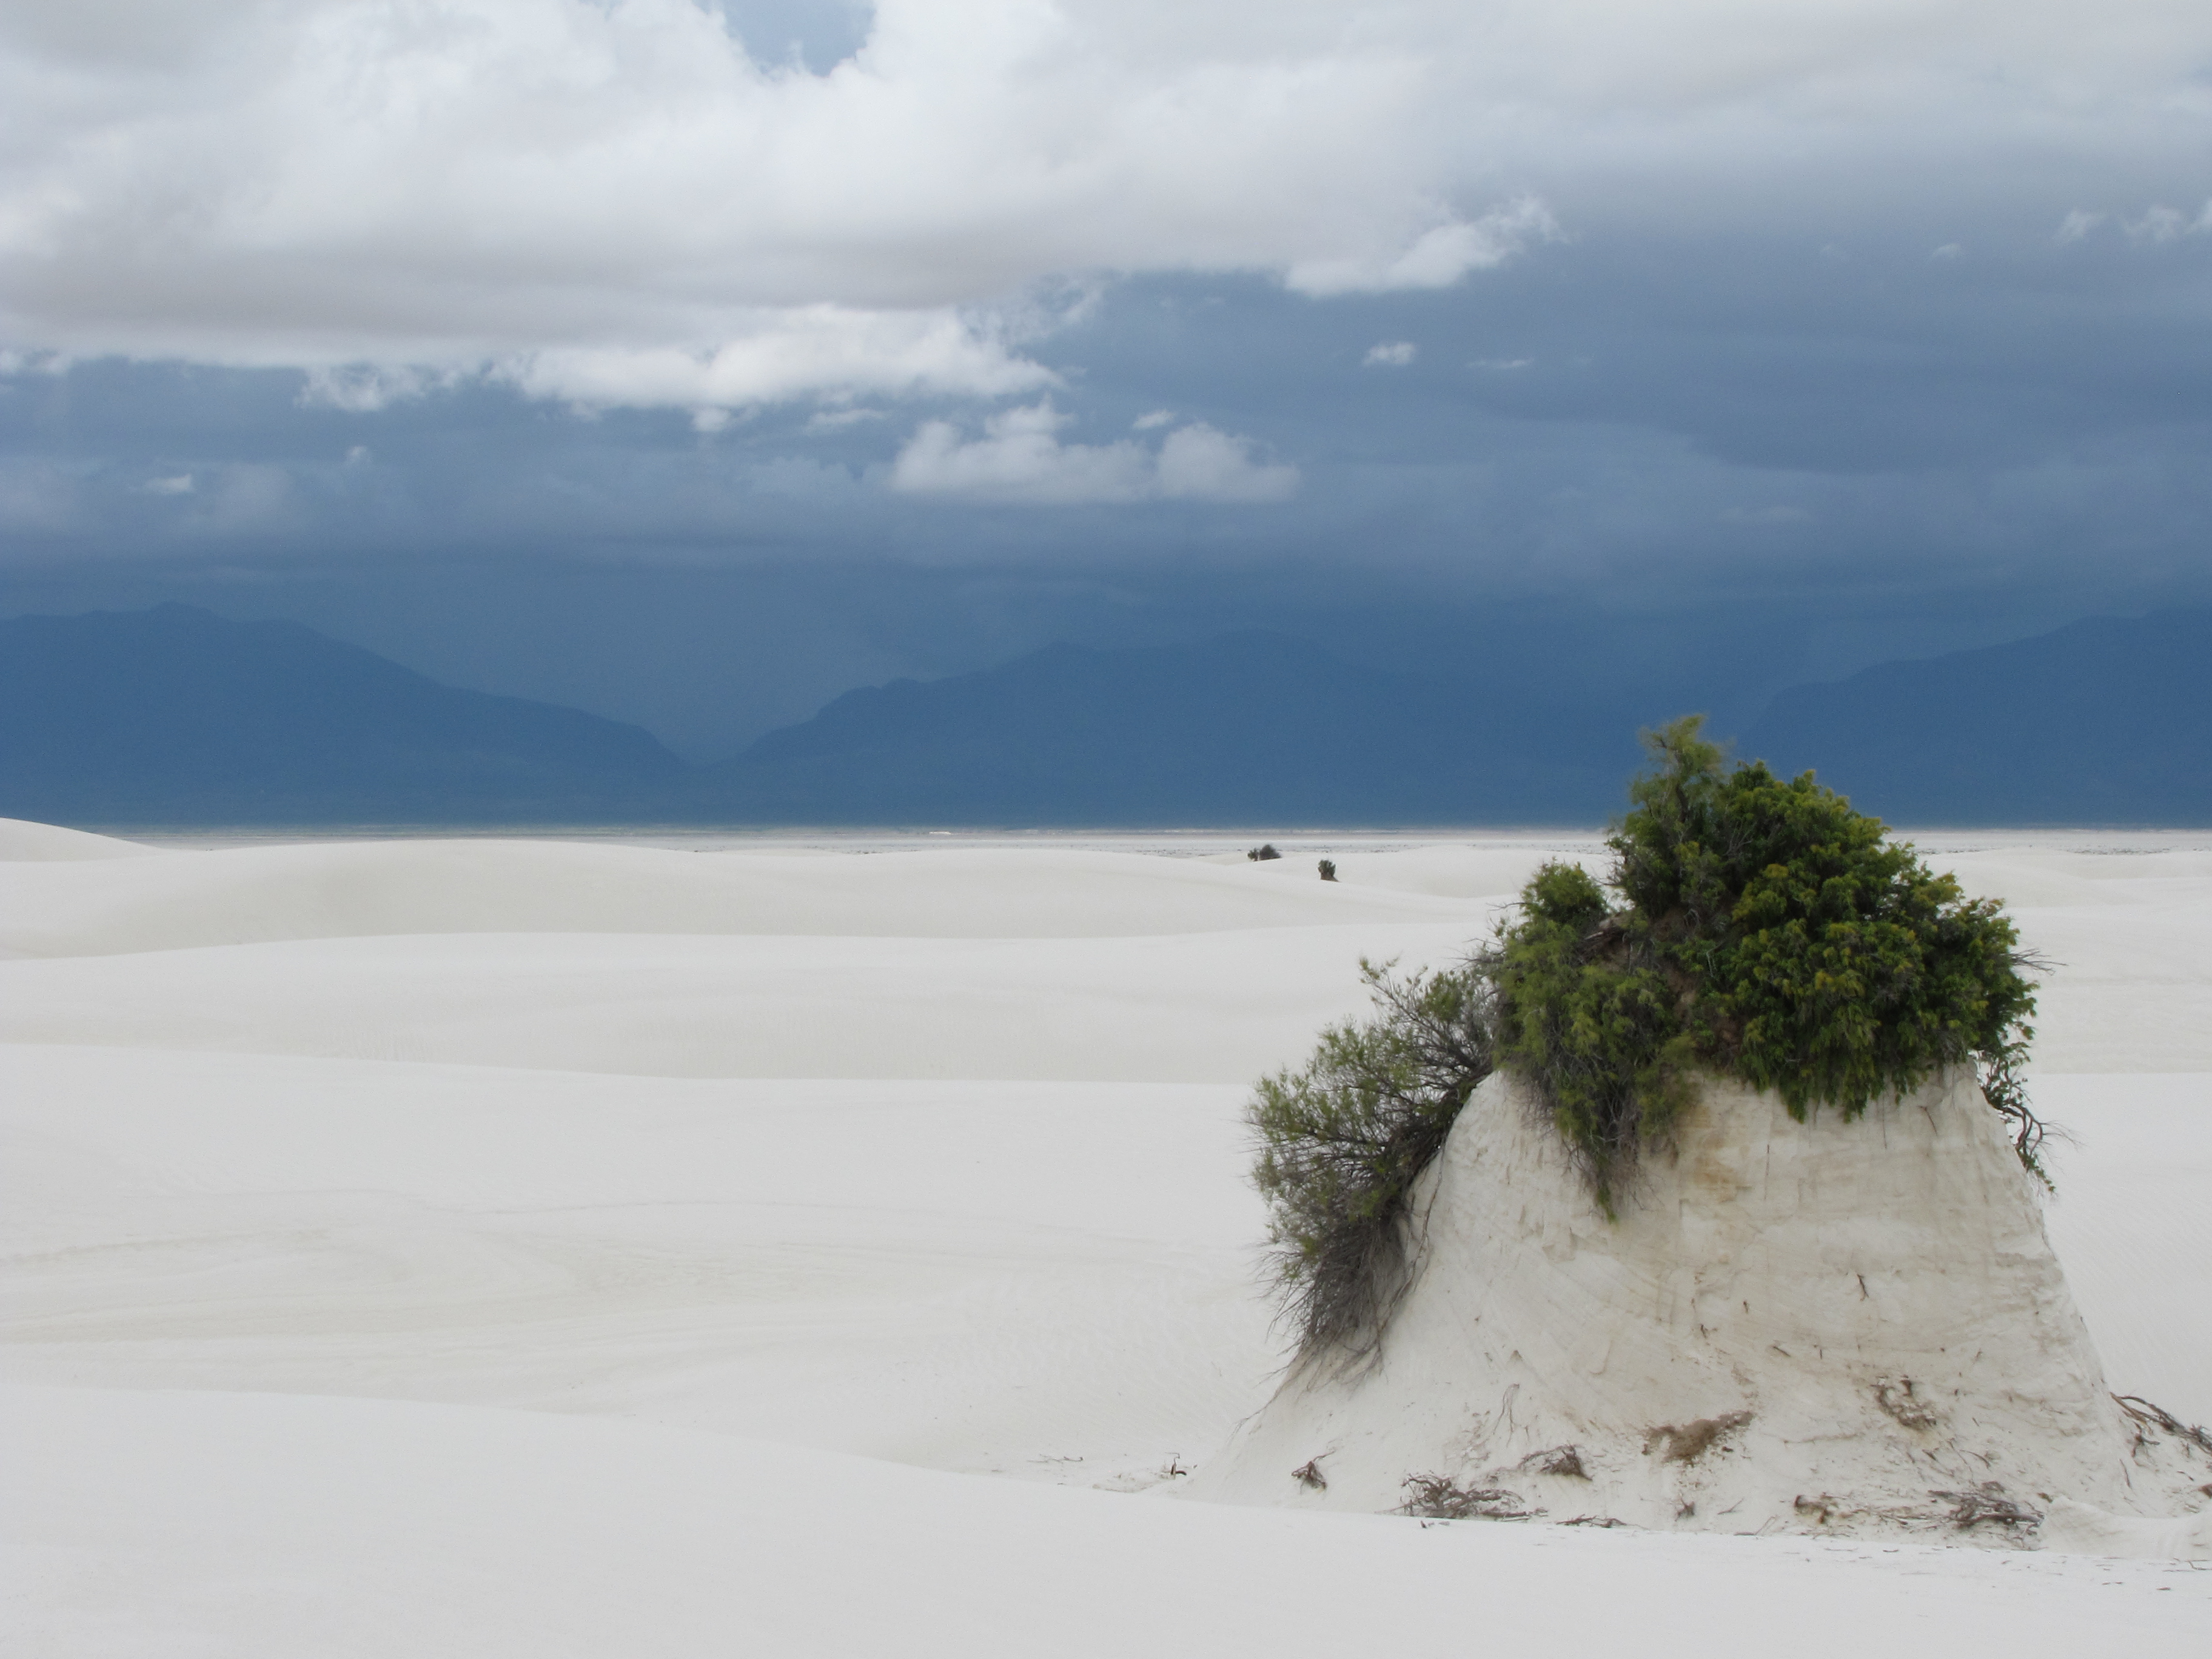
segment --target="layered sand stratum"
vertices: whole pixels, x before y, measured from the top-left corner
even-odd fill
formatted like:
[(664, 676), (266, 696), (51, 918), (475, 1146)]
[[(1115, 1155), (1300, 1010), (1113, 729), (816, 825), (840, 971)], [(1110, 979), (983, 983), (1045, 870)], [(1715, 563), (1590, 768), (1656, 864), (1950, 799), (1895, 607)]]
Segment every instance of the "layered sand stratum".
[[(41, 827), (0, 823), (0, 1367), (5, 1367), (7, 1650), (49, 1655), (1341, 1652), (1558, 1642), (1673, 1654), (1792, 1650), (2201, 1652), (2212, 1571), (2077, 1555), (1417, 1519), (1157, 1501), (1216, 1458), (1277, 1388), (1285, 1356), (1255, 1279), (1261, 1225), (1238, 1112), (1252, 1078), (1303, 1054), (1320, 1024), (1360, 1010), (1359, 955), (1441, 963), (1480, 933), (1547, 848), (1527, 840), (1346, 851), (1332, 888), (1303, 853), (1271, 865), (1191, 841), (1177, 858), (1063, 844), (715, 851), (533, 842), (394, 842), (154, 852)], [(2045, 994), (2035, 1097), (2068, 1131), (2043, 1221), (2112, 1387), (2212, 1421), (2212, 853), (2079, 835), (1932, 857), (2011, 905), (2029, 942), (2062, 963)]]

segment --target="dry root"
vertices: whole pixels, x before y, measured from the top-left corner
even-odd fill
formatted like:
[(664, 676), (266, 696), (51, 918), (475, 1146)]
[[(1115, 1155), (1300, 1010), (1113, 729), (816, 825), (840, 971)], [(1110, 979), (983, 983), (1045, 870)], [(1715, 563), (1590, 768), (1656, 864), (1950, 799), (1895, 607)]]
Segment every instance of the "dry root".
[(2147, 1431), (2153, 1427), (2209, 1455), (2212, 1455), (2212, 1433), (2202, 1426), (2185, 1425), (2168, 1412), (2137, 1396), (2113, 1395), (2112, 1399), (2135, 1424), (2136, 1448), (2139, 1450), (2148, 1443)]
[(1930, 1497), (1950, 1503), (1953, 1506), (1946, 1519), (1961, 1531), (1985, 1522), (2008, 1527), (2031, 1527), (2039, 1524), (2043, 1516), (2008, 1496), (1997, 1482), (1983, 1482), (1978, 1487), (1965, 1492), (1931, 1492)]
[(1526, 1518), (1531, 1514), (1517, 1494), (1500, 1487), (1462, 1487), (1444, 1475), (1410, 1475), (1403, 1484), (1409, 1494), (1400, 1512), (1428, 1519), (1462, 1519), (1480, 1517), (1506, 1519)]

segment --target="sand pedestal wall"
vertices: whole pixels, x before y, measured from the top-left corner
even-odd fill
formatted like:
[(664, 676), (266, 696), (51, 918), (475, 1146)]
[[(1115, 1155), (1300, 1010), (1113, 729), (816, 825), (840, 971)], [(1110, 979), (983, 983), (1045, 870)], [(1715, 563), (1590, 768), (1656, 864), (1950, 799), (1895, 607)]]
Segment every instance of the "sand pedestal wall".
[(2032, 1543), (2054, 1502), (2118, 1516), (2174, 1516), (2206, 1504), (2169, 1446), (2144, 1446), (2112, 1395), (2043, 1228), (2039, 1195), (1970, 1078), (1954, 1079), (1847, 1121), (1833, 1111), (1795, 1122), (1776, 1098), (1717, 1079), (1679, 1125), (1672, 1149), (1647, 1156), (1613, 1222), (1601, 1212), (1553, 1133), (1515, 1083), (1495, 1075), (1479, 1090), (1413, 1196), (1412, 1271), (1378, 1346), (1364, 1362), (1317, 1355), (1292, 1368), (1276, 1396), (1194, 1481), (1194, 1497), (1385, 1511), (1427, 1494), (1431, 1507), (1736, 1532), (1927, 1530), (1991, 1543)]

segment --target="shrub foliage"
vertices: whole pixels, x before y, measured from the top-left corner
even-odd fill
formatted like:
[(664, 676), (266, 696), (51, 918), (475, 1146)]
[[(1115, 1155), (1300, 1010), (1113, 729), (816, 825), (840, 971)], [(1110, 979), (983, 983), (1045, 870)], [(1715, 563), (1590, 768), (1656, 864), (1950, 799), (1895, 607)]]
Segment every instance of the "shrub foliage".
[(1784, 781), (1759, 763), (1729, 765), (1692, 716), (1644, 736), (1654, 764), (1631, 786), (1632, 808), (1610, 837), (1612, 894), (1578, 866), (1557, 862), (1540, 868), (1493, 939), (1455, 969), (1401, 979), (1363, 963), (1376, 1017), (1329, 1030), (1305, 1066), (1262, 1081), (1249, 1112), (1261, 1146), (1255, 1179), (1269, 1206), (1276, 1267), (1305, 1344), (1364, 1351), (1403, 1273), (1406, 1197), (1477, 1083), (1499, 1066), (1530, 1085), (1608, 1214), (1640, 1149), (1666, 1138), (1701, 1073), (1728, 1074), (1778, 1094), (1796, 1118), (1827, 1108), (1855, 1118), (1878, 1097), (1905, 1095), (1944, 1069), (1974, 1064), (1989, 1104), (2008, 1120), (2021, 1162), (2040, 1179), (2040, 1127), (2021, 1088), (2036, 969), (1996, 901), (1972, 900), (1808, 773)]
[(1465, 1100), (1492, 1068), (1492, 996), (1478, 966), (1402, 977), (1363, 959), (1360, 969), (1376, 1006), (1376, 1018), (1327, 1030), (1306, 1065), (1261, 1080), (1249, 1113), (1261, 1146), (1254, 1178), (1268, 1207), (1274, 1265), (1304, 1344), (1363, 1351), (1399, 1281), (1405, 1260), (1404, 1203), (1413, 1180), (1435, 1157)]

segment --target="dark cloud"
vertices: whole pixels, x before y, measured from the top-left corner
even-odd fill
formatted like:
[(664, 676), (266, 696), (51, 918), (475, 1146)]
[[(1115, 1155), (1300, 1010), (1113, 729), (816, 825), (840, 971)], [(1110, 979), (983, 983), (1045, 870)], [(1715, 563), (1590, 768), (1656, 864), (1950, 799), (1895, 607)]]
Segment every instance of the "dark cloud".
[[(704, 185), (664, 186), (620, 270), (592, 265), (612, 234), (551, 185), (481, 219), (467, 247), (429, 250), (422, 208), (349, 224), (374, 246), (339, 290), (293, 289), (285, 312), (331, 331), (329, 351), (273, 344), (222, 271), (292, 281), (234, 239), (194, 246), (224, 321), (178, 319), (156, 266), (120, 264), (115, 326), (51, 300), (32, 240), (0, 247), (14, 272), (0, 399), (0, 610), (67, 609), (183, 598), (238, 616), (292, 616), (465, 684), (562, 699), (645, 722), (695, 755), (719, 751), (857, 683), (967, 670), (1060, 637), (1104, 645), (1268, 625), (1364, 658), (1550, 678), (1563, 699), (1741, 711), (1789, 681), (2035, 631), (2078, 616), (2212, 599), (2212, 215), (2202, 98), (2185, 83), (2212, 34), (2169, 8), (2092, 28), (2068, 7), (1906, 8), (1875, 35), (1810, 0), (1739, 38), (1732, 9), (1687, 8), (1661, 41), (1635, 9), (1572, 6), (1573, 50), (1486, 35), (1464, 7), (1390, 9), (1376, 27), (1425, 67), (1382, 126), (1358, 128), (1303, 198), (1297, 151), (1245, 155), (1231, 105), (1205, 112), (1198, 168), (1114, 112), (1186, 92), (1208, 41), (1245, 97), (1273, 73), (1237, 7), (1075, 9), (1107, 43), (1097, 76), (1065, 55), (1023, 81), (1008, 41), (967, 81), (929, 58), (927, 9), (728, 0), (720, 8), (753, 58), (648, 65), (683, 97), (669, 170), (738, 111), (816, 133), (817, 81), (890, 25), (884, 82), (916, 90), (916, 126), (840, 81), (872, 143), (958, 125), (965, 164), (1001, 145), (981, 184), (945, 174), (914, 200), (882, 196), (884, 154), (813, 156), (817, 219), (783, 201), (772, 237), (732, 209), (684, 264)], [(1401, 61), (1336, 46), (1328, 7), (1266, 13), (1346, 124)], [(0, 40), (98, 81), (130, 57), (91, 10), (67, 30)], [(407, 306), (458, 293), (435, 353), (383, 328), (401, 271)], [(529, 102), (495, 52), (465, 66), (492, 113)], [(747, 274), (797, 247), (817, 276), (777, 299)], [(251, 54), (177, 91), (214, 132), (229, 119), (209, 92)], [(576, 63), (602, 61), (591, 14), (556, 6)], [(640, 131), (619, 100), (576, 116), (605, 139)], [(68, 170), (33, 144), (8, 185), (25, 191)], [(631, 20), (691, 41), (683, 8), (659, 0)], [(289, 197), (316, 262), (337, 258), (325, 223)], [(526, 164), (527, 124), (499, 128), (497, 164)], [(119, 184), (94, 204), (113, 228), (139, 222)], [(585, 316), (570, 301), (603, 276), (621, 302)], [(1066, 167), (1016, 180), (998, 161), (1048, 155)], [(49, 102), (56, 144), (94, 116)], [(1023, 228), (1023, 189), (1050, 235)], [(594, 173), (585, 205), (623, 183)]]

